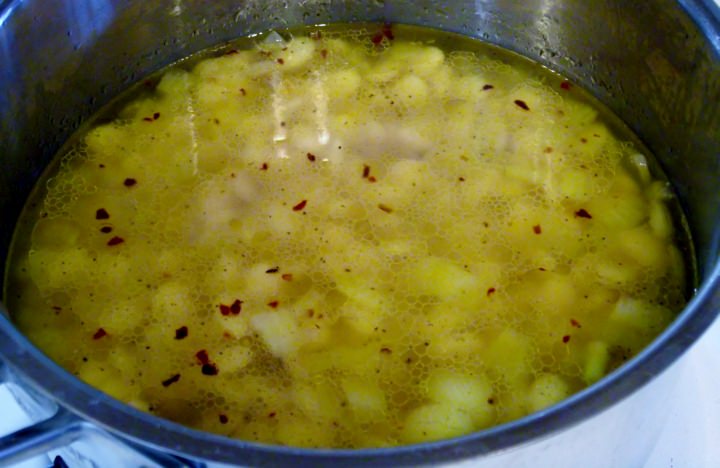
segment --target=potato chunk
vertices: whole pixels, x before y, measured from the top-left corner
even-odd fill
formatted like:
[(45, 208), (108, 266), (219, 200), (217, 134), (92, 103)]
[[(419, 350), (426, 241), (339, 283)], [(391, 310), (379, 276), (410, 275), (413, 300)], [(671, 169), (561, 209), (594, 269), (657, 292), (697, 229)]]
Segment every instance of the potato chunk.
[(533, 412), (538, 411), (559, 402), (570, 394), (570, 388), (563, 378), (557, 375), (551, 374), (542, 374), (534, 380), (530, 388), (528, 398), (528, 409)]
[(402, 434), (403, 440), (407, 443), (417, 443), (426, 442), (455, 437), (471, 432), (474, 428), (472, 417), (468, 414), (447, 404), (433, 403), (416, 408), (410, 413), (405, 420)]
[(476, 376), (464, 374), (456, 374), (443, 370), (432, 374), (428, 381), (428, 396), (434, 401), (470, 415), (475, 427), (485, 427), (491, 424), (494, 418), (494, 412), (492, 405), (488, 402), (493, 394), (493, 390), (487, 379), (480, 375)]

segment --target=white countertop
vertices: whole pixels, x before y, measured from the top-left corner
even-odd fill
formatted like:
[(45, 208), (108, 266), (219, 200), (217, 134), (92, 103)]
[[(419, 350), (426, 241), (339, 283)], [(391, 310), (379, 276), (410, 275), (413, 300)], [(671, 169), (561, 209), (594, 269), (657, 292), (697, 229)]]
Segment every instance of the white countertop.
[(675, 399), (668, 402), (669, 415), (667, 424), (651, 456), (644, 467), (649, 468), (687, 468), (720, 467), (720, 321), (716, 321), (713, 325), (684, 357), (683, 379), (678, 383)]

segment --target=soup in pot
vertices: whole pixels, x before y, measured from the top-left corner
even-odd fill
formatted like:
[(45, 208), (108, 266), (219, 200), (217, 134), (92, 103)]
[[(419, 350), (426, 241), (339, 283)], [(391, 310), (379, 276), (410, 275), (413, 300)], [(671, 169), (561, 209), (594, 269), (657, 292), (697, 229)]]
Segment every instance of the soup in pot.
[(666, 181), (650, 170), (649, 153), (630, 132), (571, 82), (512, 53), (456, 35), (416, 27), (363, 24), (266, 33), (186, 60), (143, 82), (104, 111), (68, 144), (39, 184), (17, 228), (4, 295), (15, 322), (34, 343), (80, 379), (137, 408), (200, 429), (243, 439), (290, 446), (348, 448), (392, 446), (449, 438), (503, 423), (548, 407), (603, 377), (639, 351), (669, 324), (686, 299), (687, 232)]

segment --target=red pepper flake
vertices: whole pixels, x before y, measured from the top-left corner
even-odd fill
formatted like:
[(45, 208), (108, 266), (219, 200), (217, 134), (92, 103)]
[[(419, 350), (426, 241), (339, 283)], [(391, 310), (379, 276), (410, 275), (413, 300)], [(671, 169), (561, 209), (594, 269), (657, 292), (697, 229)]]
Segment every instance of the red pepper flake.
[(567, 80), (563, 80), (565, 81), (561, 82), (560, 87), (564, 90), (570, 90), (572, 86), (570, 82)]
[(224, 55), (234, 55), (239, 53), (238, 50), (234, 49), (229, 49), (231, 50), (226, 51)]
[(487, 291), (486, 295), (489, 297), (490, 296), (496, 292), (496, 288), (492, 287), (490, 287)]
[(574, 213), (575, 217), (579, 217), (588, 219), (592, 219), (592, 217), (590, 213), (584, 209), (580, 209)]
[(547, 270), (543, 267), (539, 267), (538, 270), (544, 272)]
[(389, 40), (394, 40), (394, 35), (392, 29), (392, 24), (387, 22), (383, 25), (382, 34)]
[(260, 170), (266, 171), (267, 169), (268, 171), (268, 163), (263, 163), (260, 168)]
[(544, 150), (544, 152), (548, 154), (553, 152), (553, 148), (548, 146)]
[(378, 204), (378, 208), (383, 211), (387, 213), (391, 213), (393, 211), (392, 208), (388, 207), (388, 206), (381, 203), (382, 204)]
[(458, 181), (460, 182), (464, 182), (466, 179), (463, 177), (458, 177)]
[(370, 166), (366, 165), (363, 165), (362, 179), (363, 178), (368, 178), (368, 177), (370, 173)]
[(562, 339), (563, 343), (567, 343), (569, 342), (571, 337), (569, 336), (571, 335), (566, 335), (562, 337)]
[(281, 278), (286, 281), (292, 281), (293, 277), (294, 276), (290, 273), (286, 273), (281, 275)]
[(526, 111), (530, 111), (529, 107), (525, 101), (517, 99), (518, 100), (514, 100), (514, 102), (517, 106)]
[(381, 33), (376, 33), (376, 34), (372, 36), (371, 41), (375, 46), (380, 45), (384, 37), (382, 33), (380, 32)]
[(98, 330), (94, 333), (93, 338), (93, 339), (97, 340), (102, 338), (108, 335), (106, 331), (102, 328), (98, 328)]
[(113, 246), (118, 245), (124, 242), (124, 239), (118, 236), (115, 236), (111, 238), (107, 243), (108, 246)]
[(272, 308), (277, 308), (279, 304), (279, 301), (276, 300), (269, 302), (267, 305)]
[(219, 422), (222, 424), (227, 424), (229, 420), (228, 416), (227, 416), (224, 414), (219, 414)]
[(223, 337), (227, 339), (233, 339), (234, 337), (230, 332), (226, 331), (223, 332)]
[(101, 232), (107, 234), (111, 232), (112, 232), (113, 228), (110, 226), (104, 226), (100, 228), (100, 230)]
[(203, 364), (201, 371), (203, 375), (212, 376), (216, 375), (220, 372), (219, 371), (216, 365), (212, 363), (207, 363), (209, 364)]
[(188, 335), (188, 328), (187, 326), (183, 326), (175, 330), (175, 339), (178, 340), (186, 338)]
[(307, 154), (307, 159), (312, 162), (314, 162), (316, 160), (316, 156), (313, 154), (309, 152)]
[(313, 309), (308, 309), (306, 312), (308, 317), (311, 318), (313, 317), (315, 312), (314, 311)]
[(573, 327), (577, 328), (581, 328), (581, 324), (576, 320), (574, 319), (570, 319), (570, 323)]
[(198, 351), (195, 355), (200, 364), (204, 365), (210, 363), (208, 353), (205, 349)]
[(303, 210), (306, 206), (307, 204), (307, 200), (302, 200), (297, 204), (292, 207), (293, 211), (299, 211)]
[(284, 60), (281, 58), (279, 58), (276, 60), (278, 64), (282, 65), (284, 64)]
[(95, 216), (96, 220), (110, 219), (109, 218), (110, 216), (108, 212), (103, 208), (96, 210), (96, 214)]
[(581, 143), (586, 144), (588, 140), (586, 140), (588, 139), (583, 137), (580, 139)]
[(131, 187), (135, 185), (136, 185), (137, 182), (136, 179), (132, 178), (126, 178), (124, 181), (124, 185), (127, 187)]
[(160, 113), (159, 112), (155, 112), (151, 117), (145, 117), (144, 116), (143, 121), (149, 122), (152, 122), (159, 119), (160, 115)]
[(494, 89), (494, 86), (490, 84), (485, 84), (482, 89), (486, 91), (489, 90)]
[(371, 176), (368, 177), (368, 181), (371, 183), (375, 183), (377, 181), (376, 177), (371, 175)]
[(178, 382), (180, 379), (180, 374), (174, 374), (174, 375), (167, 379), (163, 381), (162, 382), (163, 387), (167, 387), (174, 383)]
[(532, 229), (535, 234), (540, 234), (542, 233), (542, 229), (540, 225), (538, 224), (539, 225), (534, 225)]
[(276, 273), (279, 271), (279, 267), (274, 267), (269, 269), (268, 269), (264, 272), (269, 274)]
[(240, 88), (239, 91), (242, 96), (246, 96), (247, 95), (247, 91), (243, 88)]
[(230, 305), (219, 304), (220, 311), (223, 316), (235, 315), (239, 315), (242, 310), (243, 301), (237, 299)]
[(390, 348), (384, 347), (380, 349), (380, 352), (384, 354), (391, 354), (392, 352), (392, 350)]
[(274, 418), (276, 416), (276, 412), (272, 411), (274, 412), (270, 412), (268, 415), (268, 418)]
[(327, 49), (321, 49), (320, 53), (323, 59), (327, 58), (328, 54), (328, 53)]

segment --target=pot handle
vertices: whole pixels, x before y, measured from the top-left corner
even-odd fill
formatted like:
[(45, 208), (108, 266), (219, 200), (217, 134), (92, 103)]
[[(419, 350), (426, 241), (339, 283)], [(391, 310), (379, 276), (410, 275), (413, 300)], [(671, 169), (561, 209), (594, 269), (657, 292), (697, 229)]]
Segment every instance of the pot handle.
[[(0, 438), (0, 466), (9, 466), (49, 452), (68, 446), (87, 437), (99, 436), (118, 444), (122, 443), (95, 426), (82, 420), (65, 409), (61, 408), (52, 416), (40, 422)], [(194, 462), (139, 446), (130, 445), (128, 449), (151, 463), (142, 466), (153, 466), (173, 468), (204, 468), (204, 464)], [(58, 463), (58, 458), (62, 461), (62, 457), (56, 457), (55, 461), (52, 466), (68, 466), (63, 463)], [(112, 453), (112, 459), (123, 452)]]
[[(29, 459), (70, 445), (87, 437), (98, 436), (108, 439), (117, 444), (122, 443), (95, 426), (82, 420), (63, 408), (59, 408), (55, 415), (45, 420), (0, 438), (0, 466), (11, 466)], [(159, 452), (148, 448), (128, 444), (128, 450), (150, 462), (142, 466), (151, 466), (173, 468), (205, 468), (205, 464), (195, 462)], [(58, 459), (63, 462), (62, 457), (56, 457), (52, 466), (67, 466), (67, 464), (59, 463)], [(124, 451), (120, 450), (112, 455), (112, 459)]]
[(49, 418), (28, 427), (19, 430), (0, 438), (0, 466), (7, 466), (24, 461), (35, 456), (44, 454), (51, 450), (68, 445), (80, 439), (85, 432), (84, 423), (66, 410), (59, 408), (57, 412)]
[[(11, 466), (37, 456), (47, 455), (50, 451), (60, 451), (65, 457), (64, 449), (76, 442), (88, 441), (101, 439), (110, 443), (110, 451), (113, 446), (117, 448), (112, 454), (113, 459), (124, 453), (134, 460), (143, 459), (143, 466), (179, 468), (183, 467), (204, 468), (204, 464), (187, 460), (127, 441), (123, 441), (94, 425), (80, 418), (67, 409), (57, 405), (53, 402), (38, 401), (34, 403), (45, 409), (33, 408), (30, 412), (42, 412), (46, 416), (49, 412), (46, 406), (54, 406), (52, 414), (31, 425), (0, 437), (0, 467)], [(7, 384), (13, 381), (6, 365), (0, 359), (0, 384)], [(53, 466), (67, 466), (61, 456), (55, 458)], [(38, 399), (47, 400), (37, 395), (27, 395), (31, 400)]]

